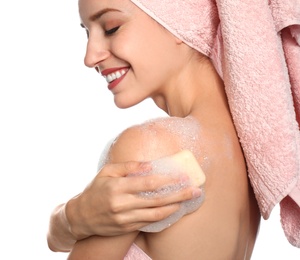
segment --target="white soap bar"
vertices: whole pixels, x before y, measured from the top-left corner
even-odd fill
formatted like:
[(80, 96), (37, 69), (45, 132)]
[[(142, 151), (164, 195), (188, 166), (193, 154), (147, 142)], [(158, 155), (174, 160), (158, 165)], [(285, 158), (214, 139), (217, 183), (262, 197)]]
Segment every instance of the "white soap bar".
[(165, 157), (158, 160), (160, 160), (167, 164), (175, 164), (171, 166), (176, 168), (176, 170), (181, 173), (186, 174), (190, 177), (191, 183), (191, 185), (200, 187), (200, 186), (204, 184), (206, 178), (201, 168), (193, 154), (188, 150), (183, 150), (171, 156)]
[(201, 196), (190, 200), (181, 202), (179, 210), (174, 213), (165, 219), (148, 225), (140, 229), (140, 231), (147, 232), (159, 232), (169, 227), (176, 222), (185, 215), (193, 212), (198, 209), (204, 200), (204, 190), (203, 185), (205, 182), (205, 175), (202, 170), (193, 154), (189, 150), (184, 150), (171, 156), (165, 157), (152, 161), (152, 171), (145, 175), (157, 174), (162, 175), (173, 176), (175, 177), (183, 174), (190, 176), (189, 180), (185, 181), (182, 183), (172, 184), (164, 187), (158, 190), (153, 191), (141, 192), (140, 196), (144, 197), (145, 199), (155, 197), (165, 196), (171, 193), (179, 191), (187, 187), (192, 186), (200, 187), (202, 191)]

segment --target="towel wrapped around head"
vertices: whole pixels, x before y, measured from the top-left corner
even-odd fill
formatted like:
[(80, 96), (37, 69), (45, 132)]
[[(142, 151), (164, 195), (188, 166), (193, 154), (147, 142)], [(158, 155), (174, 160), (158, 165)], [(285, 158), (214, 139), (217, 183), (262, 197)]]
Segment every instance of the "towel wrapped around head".
[(182, 0), (178, 1), (170, 0), (130, 0), (172, 33), (193, 48), (210, 57), (217, 71), (224, 81), (227, 96), (234, 123), (246, 158), (249, 176), (253, 188), (263, 217), (267, 220), (275, 205), (280, 203), (281, 209), (281, 222), (286, 236), (290, 243), (300, 248), (300, 137), (299, 133), (300, 111), (300, 0), (246, 0), (242, 1), (230, 0)]

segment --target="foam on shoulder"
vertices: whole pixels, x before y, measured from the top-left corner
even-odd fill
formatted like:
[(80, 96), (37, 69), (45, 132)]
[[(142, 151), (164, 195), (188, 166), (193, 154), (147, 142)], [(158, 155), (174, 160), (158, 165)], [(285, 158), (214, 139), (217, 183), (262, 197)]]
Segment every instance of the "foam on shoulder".
[[(158, 190), (143, 192), (138, 194), (146, 199), (155, 196), (165, 196), (171, 193), (177, 192), (189, 186), (201, 186), (202, 194), (200, 197), (180, 203), (180, 209), (164, 220), (153, 223), (144, 227), (140, 230), (146, 232), (159, 232), (172, 225), (185, 215), (193, 212), (198, 209), (204, 200), (204, 188), (205, 176), (202, 170), (206, 168), (206, 166), (209, 162), (204, 155), (205, 151), (202, 150), (201, 129), (200, 125), (196, 119), (192, 117), (181, 118), (175, 117), (164, 117), (150, 120), (140, 125), (134, 126), (143, 137), (138, 144), (141, 158), (145, 158), (146, 161), (152, 160), (152, 171), (147, 173), (140, 173), (137, 175), (148, 175), (153, 174), (173, 176), (175, 177), (181, 174), (190, 176), (189, 180), (183, 183), (174, 184), (162, 187)], [(103, 154), (99, 164), (99, 168), (109, 161), (109, 148)], [(175, 144), (172, 149), (179, 152), (170, 156), (164, 157), (163, 154), (167, 154), (171, 151), (163, 144), (171, 144)]]
[(202, 195), (200, 197), (196, 198), (186, 201), (181, 202), (180, 209), (171, 215), (167, 218), (157, 222), (148, 225), (140, 229), (140, 231), (147, 232), (159, 232), (169, 227), (176, 222), (185, 215), (189, 214), (193, 212), (198, 209), (204, 200), (204, 189), (202, 186), (205, 182), (205, 175), (202, 170), (194, 156), (190, 151), (186, 150), (182, 150), (176, 154), (158, 159), (151, 162), (152, 164), (152, 171), (142, 175), (148, 175), (155, 174), (172, 176), (176, 177), (184, 174), (189, 176), (188, 180), (181, 183), (173, 184), (166, 186), (154, 191), (142, 192), (138, 194), (146, 199), (149, 198), (166, 196), (171, 193), (177, 192), (185, 188), (190, 186), (194, 186), (201, 187), (202, 191)]

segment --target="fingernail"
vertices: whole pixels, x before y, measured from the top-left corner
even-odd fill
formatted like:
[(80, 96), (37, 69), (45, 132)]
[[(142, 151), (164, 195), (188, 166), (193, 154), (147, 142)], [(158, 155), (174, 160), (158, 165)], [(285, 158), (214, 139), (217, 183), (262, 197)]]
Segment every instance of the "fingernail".
[(143, 172), (147, 173), (151, 171), (152, 169), (152, 164), (148, 162), (143, 162), (141, 165), (141, 167), (143, 171)]
[(201, 190), (202, 189), (196, 188), (198, 189), (194, 189), (192, 195), (193, 193), (193, 198), (195, 198), (200, 197), (202, 193)]
[(181, 175), (179, 181), (180, 179), (180, 183), (185, 183), (189, 180), (189, 176), (187, 175)]

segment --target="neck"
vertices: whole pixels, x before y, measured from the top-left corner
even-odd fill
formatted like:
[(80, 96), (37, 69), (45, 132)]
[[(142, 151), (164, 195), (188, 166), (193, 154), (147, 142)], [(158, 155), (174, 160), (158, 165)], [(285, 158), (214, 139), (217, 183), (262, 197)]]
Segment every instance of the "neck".
[(163, 110), (171, 116), (184, 117), (191, 115), (204, 117), (208, 116), (209, 117), (214, 116), (214, 113), (225, 111), (229, 112), (223, 82), (213, 67), (209, 60), (201, 62), (200, 66), (198, 60), (198, 65), (188, 66), (179, 74), (175, 78), (163, 92), (153, 98), (153, 99), (157, 106)]

